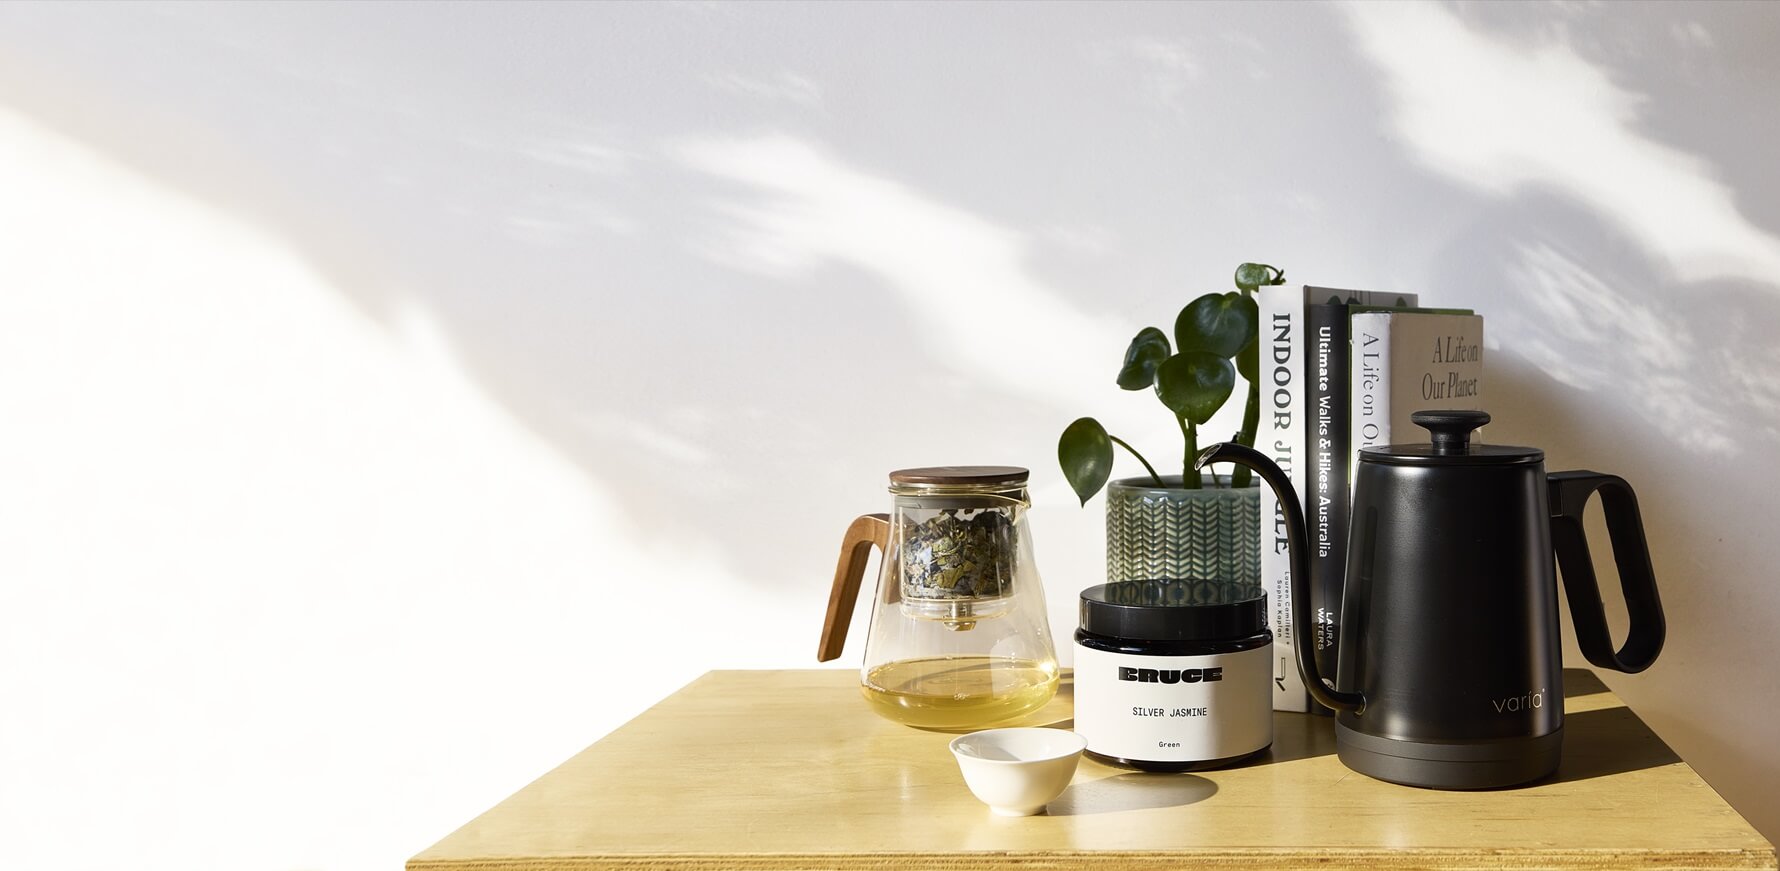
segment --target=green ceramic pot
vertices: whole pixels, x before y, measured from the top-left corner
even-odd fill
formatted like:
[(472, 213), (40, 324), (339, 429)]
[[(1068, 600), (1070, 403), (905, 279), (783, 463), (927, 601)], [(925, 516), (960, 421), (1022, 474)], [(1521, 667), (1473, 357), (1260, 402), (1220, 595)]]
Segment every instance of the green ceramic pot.
[(1209, 485), (1197, 490), (1180, 489), (1180, 476), (1162, 476), (1166, 486), (1156, 487), (1149, 477), (1120, 479), (1109, 483), (1106, 492), (1107, 581), (1157, 579), (1214, 579), (1260, 585), (1259, 487), (1252, 486), (1238, 490)]

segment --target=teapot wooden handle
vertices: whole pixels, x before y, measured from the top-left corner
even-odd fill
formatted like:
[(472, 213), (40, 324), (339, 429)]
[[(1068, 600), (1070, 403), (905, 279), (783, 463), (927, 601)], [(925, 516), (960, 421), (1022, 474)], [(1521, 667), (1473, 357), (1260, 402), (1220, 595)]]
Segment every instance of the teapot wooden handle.
[(818, 650), (818, 662), (832, 661), (841, 654), (872, 545), (876, 545), (882, 553), (888, 554), (889, 538), (889, 518), (887, 514), (869, 514), (858, 517), (847, 529), (842, 544)]

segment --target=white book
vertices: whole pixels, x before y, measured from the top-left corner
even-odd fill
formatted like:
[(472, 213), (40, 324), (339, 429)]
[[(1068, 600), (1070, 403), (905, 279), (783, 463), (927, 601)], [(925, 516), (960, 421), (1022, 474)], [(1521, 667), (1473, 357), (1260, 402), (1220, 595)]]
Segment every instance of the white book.
[[(1301, 500), (1305, 492), (1304, 347), (1304, 290), (1301, 286), (1271, 285), (1257, 288), (1259, 316), (1259, 362), (1261, 417), (1256, 434), (1256, 447), (1285, 471)], [(1276, 494), (1264, 484), (1259, 489), (1261, 536), (1260, 570), (1263, 587), (1268, 596), (1270, 626), (1274, 635), (1273, 708), (1278, 711), (1307, 712), (1311, 704), (1296, 662), (1297, 639), (1291, 616), (1291, 580), (1283, 509)]]
[(1373, 311), (1356, 313), (1350, 318), (1351, 376), (1350, 434), (1353, 450), (1402, 443), (1424, 443), (1430, 440), (1428, 432), (1411, 421), (1411, 413), (1424, 410), (1474, 410), (1482, 408), (1483, 364), (1483, 317), (1473, 314), (1422, 311)]

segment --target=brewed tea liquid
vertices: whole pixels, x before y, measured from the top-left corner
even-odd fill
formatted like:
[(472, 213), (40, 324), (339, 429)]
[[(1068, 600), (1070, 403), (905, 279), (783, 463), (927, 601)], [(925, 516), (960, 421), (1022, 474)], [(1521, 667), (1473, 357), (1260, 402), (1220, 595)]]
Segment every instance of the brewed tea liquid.
[(975, 656), (902, 660), (877, 667), (867, 674), (861, 693), (879, 714), (906, 725), (936, 729), (973, 729), (1012, 719), (1042, 707), (1055, 695), (1059, 671), (1055, 661), (1018, 660)]

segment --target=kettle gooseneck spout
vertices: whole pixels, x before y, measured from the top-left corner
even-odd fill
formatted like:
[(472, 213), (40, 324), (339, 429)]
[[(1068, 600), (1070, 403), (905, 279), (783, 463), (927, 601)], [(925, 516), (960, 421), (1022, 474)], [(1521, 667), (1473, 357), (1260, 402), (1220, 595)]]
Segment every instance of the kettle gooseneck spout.
[[(1201, 452), (1195, 460), (1194, 468), (1199, 469), (1210, 463), (1226, 462), (1250, 468), (1273, 489), (1283, 509), (1288, 547), (1293, 626), (1302, 628), (1313, 625), (1308, 586), (1307, 531), (1302, 504), (1285, 473), (1268, 457), (1256, 450), (1234, 442), (1215, 444)], [(1311, 696), (1319, 703), (1334, 710), (1360, 714), (1367, 706), (1362, 693), (1338, 691), (1326, 684), (1317, 669), (1311, 644), (1296, 643), (1297, 666)]]

